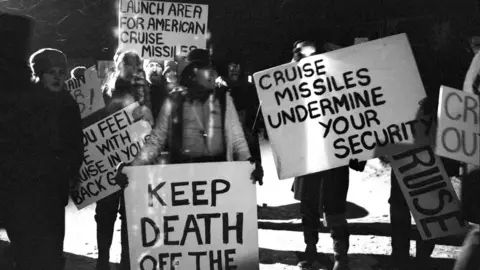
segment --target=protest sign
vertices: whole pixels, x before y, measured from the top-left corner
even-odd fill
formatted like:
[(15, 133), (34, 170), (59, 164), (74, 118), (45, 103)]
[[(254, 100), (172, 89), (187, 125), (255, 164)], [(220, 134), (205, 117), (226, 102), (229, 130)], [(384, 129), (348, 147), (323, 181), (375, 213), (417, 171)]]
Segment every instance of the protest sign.
[(406, 147), (414, 145), (414, 130), (427, 128), (425, 121), (416, 120), (419, 109), (419, 102), (425, 98), (425, 93), (406, 34), (401, 34), (306, 58), (297, 63), (290, 63), (253, 74), (272, 147), (278, 174), (280, 179), (303, 175), (347, 165), (352, 158), (365, 160), (397, 152), (403, 149), (398, 147), (399, 143)]
[(440, 87), (440, 99), (438, 111), (438, 124), (436, 140), (436, 154), (445, 157), (459, 161), (475, 165), (480, 165), (480, 96), (443, 86)]
[(81, 113), (81, 117), (84, 118), (93, 113), (105, 107), (104, 100), (101, 91), (101, 81), (98, 76), (98, 72), (96, 70), (94, 66), (85, 71), (84, 75), (77, 78), (71, 78), (65, 82), (67, 89), (76, 101), (79, 107)]
[(134, 103), (92, 125), (84, 130), (84, 159), (78, 176), (70, 192), (71, 198), (79, 210), (87, 206), (120, 190), (114, 179), (116, 165), (121, 162), (130, 162), (138, 153), (150, 134), (151, 128), (148, 122), (142, 120), (137, 122), (133, 121), (132, 114), (133, 110), (138, 107), (138, 103)]
[(258, 233), (256, 197), (256, 187), (249, 178), (254, 167), (248, 162), (223, 162), (219, 163), (204, 163), (129, 167), (124, 170), (131, 180), (124, 192), (126, 208), (131, 269), (177, 269), (181, 270), (202, 269), (223, 269), (254, 270), (259, 268)]
[(429, 146), (425, 146), (420, 148), (408, 150), (388, 157), (390, 163), (393, 170), (416, 223), (418, 229), (423, 240), (433, 239), (461, 233), (467, 229), (467, 225), (463, 219), (460, 207), (460, 203), (450, 180), (439, 157), (435, 155), (433, 149)]
[(208, 30), (207, 26), (208, 20), (208, 6), (196, 4), (155, 1), (137, 0), (120, 0), (119, 11), (119, 49), (133, 49), (144, 59), (169, 60), (174, 60), (177, 55), (186, 55), (190, 51), (197, 48), (206, 49), (206, 45)]

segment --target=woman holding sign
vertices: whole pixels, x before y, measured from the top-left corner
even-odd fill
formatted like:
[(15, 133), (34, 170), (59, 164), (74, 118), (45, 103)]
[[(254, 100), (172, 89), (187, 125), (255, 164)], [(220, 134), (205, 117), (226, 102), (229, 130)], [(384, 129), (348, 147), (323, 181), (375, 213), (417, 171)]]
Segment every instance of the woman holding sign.
[[(364, 170), (366, 162), (358, 162), (358, 160), (350, 160), (349, 166), (340, 167), (295, 178), (293, 188), (295, 199), (300, 200), (301, 204), (302, 223), (304, 239), (306, 245), (305, 256), (298, 264), (300, 269), (311, 269), (314, 262), (317, 256), (317, 250), (316, 246), (319, 239), (319, 230), (321, 214), (323, 212), (325, 226), (330, 230), (330, 234), (333, 241), (334, 259), (335, 260), (333, 270), (349, 270), (348, 264), (349, 234), (346, 217), (346, 204), (349, 182), (349, 169), (360, 171)], [(313, 42), (305, 41), (301, 42), (297, 41), (294, 45), (293, 56), (292, 62), (297, 62), (304, 58), (312, 55), (316, 53), (316, 48)]]
[[(116, 70), (115, 75), (108, 83), (109, 87), (105, 89), (104, 96), (106, 107), (102, 110), (100, 119), (104, 118), (126, 107), (135, 102), (139, 102), (140, 106), (135, 109), (132, 114), (135, 121), (142, 119), (153, 125), (153, 117), (149, 105), (150, 106), (145, 75), (142, 69), (142, 63), (140, 57), (134, 51), (127, 51), (119, 54), (115, 61), (116, 65)], [(121, 241), (122, 245), (121, 260), (121, 269), (130, 269), (128, 249), (128, 241), (126, 225), (126, 220), (123, 198), (123, 192), (119, 191), (97, 202), (95, 218), (97, 225), (97, 233), (98, 257), (96, 270), (109, 270), (110, 252), (115, 222), (120, 211), (120, 218), (122, 222), (121, 231)]]

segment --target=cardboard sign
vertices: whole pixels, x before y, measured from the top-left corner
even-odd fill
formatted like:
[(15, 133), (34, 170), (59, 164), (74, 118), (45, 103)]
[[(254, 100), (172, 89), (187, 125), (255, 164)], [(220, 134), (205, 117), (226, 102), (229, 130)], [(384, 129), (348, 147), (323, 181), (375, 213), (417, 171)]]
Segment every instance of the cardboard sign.
[(133, 121), (132, 113), (134, 109), (138, 107), (138, 103), (134, 103), (94, 124), (84, 130), (84, 145), (85, 149), (84, 160), (77, 179), (70, 192), (71, 198), (79, 210), (120, 190), (114, 179), (115, 173), (115, 167), (121, 162), (131, 162), (140, 150), (151, 131), (151, 127), (149, 123), (143, 120), (136, 122)]
[(475, 165), (480, 165), (480, 96), (443, 86), (440, 88), (440, 99), (438, 111), (438, 125), (436, 143), (436, 154), (444, 157)]
[(208, 5), (181, 3), (139, 0), (120, 0), (119, 11), (119, 49), (133, 49), (144, 59), (169, 60), (174, 60), (177, 55), (185, 55), (192, 50), (197, 48), (206, 49), (207, 36), (208, 26)]
[(249, 178), (253, 168), (249, 162), (222, 162), (220, 163), (204, 163), (129, 167), (125, 170), (131, 182), (124, 192), (126, 208), (131, 269), (175, 269), (182, 270), (205, 269), (259, 270), (258, 231), (256, 197), (256, 187)]
[(94, 66), (86, 70), (84, 76), (80, 76), (78, 79), (72, 78), (64, 82), (67, 88), (70, 93), (75, 99), (79, 107), (81, 113), (81, 117), (84, 118), (93, 113), (105, 107), (104, 100), (101, 91), (101, 81), (98, 76), (98, 72), (96, 70)]
[(387, 157), (390, 163), (414, 218), (418, 229), (423, 240), (428, 240), (462, 233), (467, 230), (467, 223), (463, 220), (460, 208), (460, 203), (454, 189), (439, 157), (435, 155), (433, 149), (429, 146), (425, 146), (420, 148), (410, 150)]
[[(419, 102), (425, 98), (425, 93), (409, 43), (405, 33), (306, 58), (297, 63), (290, 63), (253, 74), (255, 82), (276, 163), (279, 179), (308, 174), (333, 168), (348, 165), (350, 159), (368, 160), (380, 156), (398, 152), (410, 145), (414, 145), (413, 131), (423, 128), (425, 122), (416, 120), (419, 109)], [(398, 144), (404, 145), (399, 149)]]

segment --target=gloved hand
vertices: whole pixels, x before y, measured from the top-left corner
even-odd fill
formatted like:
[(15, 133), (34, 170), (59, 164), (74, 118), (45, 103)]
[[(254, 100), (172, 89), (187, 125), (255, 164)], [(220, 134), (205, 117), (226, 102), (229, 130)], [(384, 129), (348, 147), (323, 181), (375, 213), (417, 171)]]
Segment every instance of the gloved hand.
[(249, 160), (251, 164), (255, 164), (255, 169), (252, 171), (250, 179), (255, 183), (258, 182), (261, 187), (263, 184), (263, 178), (264, 174), (262, 164), (261, 166), (261, 162), (251, 159)]
[(124, 189), (127, 187), (128, 187), (129, 180), (127, 175), (122, 172), (123, 168), (126, 166), (128, 166), (128, 164), (121, 162), (117, 165), (117, 166), (115, 170), (116, 174), (115, 175), (115, 180), (118, 185), (123, 189)]
[(354, 170), (357, 171), (362, 172), (364, 169), (366, 165), (366, 161), (359, 162), (358, 159), (350, 159), (349, 163), (349, 167)]
[(133, 110), (132, 115), (132, 116), (134, 119), (134, 121), (143, 120), (147, 121), (152, 127), (154, 124), (154, 120), (153, 115), (151, 111), (147, 106), (143, 105), (141, 105)]

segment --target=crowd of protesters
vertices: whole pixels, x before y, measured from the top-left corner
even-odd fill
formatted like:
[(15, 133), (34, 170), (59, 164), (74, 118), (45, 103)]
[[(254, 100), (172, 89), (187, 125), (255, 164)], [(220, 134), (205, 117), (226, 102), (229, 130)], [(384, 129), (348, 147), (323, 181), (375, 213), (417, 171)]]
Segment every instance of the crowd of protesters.
[[(263, 176), (258, 135), (262, 127), (260, 104), (254, 85), (247, 79), (243, 58), (237, 54), (228, 58), (224, 67), (212, 64), (211, 54), (208, 50), (196, 49), (189, 53), (181, 70), (178, 62), (143, 59), (133, 50), (117, 51), (113, 59), (115, 70), (108, 77), (102, 89), (105, 107), (82, 120), (76, 102), (66, 90), (64, 83), (67, 78), (67, 58), (60, 50), (45, 48), (27, 56), (31, 21), (22, 17), (0, 14), (0, 30), (8, 33), (9, 29), (1, 29), (7, 22), (19, 26), (15, 29), (17, 38), (9, 40), (13, 45), (0, 44), (0, 86), (3, 96), (1, 100), (0, 151), (0, 225), (5, 228), (11, 243), (9, 250), (13, 269), (64, 269), (63, 244), (65, 229), (65, 207), (68, 203), (69, 186), (80, 169), (84, 154), (82, 129), (135, 102), (140, 105), (133, 111), (134, 120), (146, 120), (153, 127), (150, 136), (132, 163), (118, 163), (116, 181), (124, 189), (130, 180), (122, 171), (125, 166), (232, 161), (249, 161), (256, 166), (251, 175), (251, 181), (262, 184)], [(348, 252), (350, 235), (346, 218), (346, 201), (349, 184), (349, 170), (363, 171), (366, 161), (350, 160), (349, 166), (297, 177), (292, 188), (295, 198), (301, 201), (302, 226), (306, 249), (299, 261), (298, 269), (311, 269), (316, 257), (321, 218), (333, 239), (334, 270), (349, 269)], [(422, 114), (435, 116), (441, 84), (463, 90), (465, 76), (474, 55), (456, 34), (455, 26), (447, 17), (434, 22), (433, 31), (437, 34), (422, 46), (414, 46), (413, 50), (427, 95), (422, 105)], [(415, 261), (410, 260), (411, 220), (409, 208), (392, 171), (391, 178), (390, 215), (392, 234), (392, 269), (428, 269), (435, 243), (417, 240)], [(121, 216), (121, 269), (130, 269), (125, 209), (122, 190), (97, 202), (95, 212), (95, 220), (97, 224), (98, 270), (109, 269), (109, 257), (117, 214)], [(468, 235), (462, 252), (455, 266), (456, 270), (480, 268), (479, 230), (476, 226)], [(479, 167), (465, 168), (462, 164), (446, 159), (442, 159), (449, 176), (457, 176), (474, 187), (468, 189), (479, 194)], [(303, 58), (321, 52), (313, 41), (304, 40), (294, 43), (292, 61), (299, 61)], [(479, 224), (480, 210), (470, 205), (478, 205), (478, 198), (464, 195), (472, 201), (464, 205), (467, 220)], [(85, 67), (78, 67), (71, 71), (71, 77), (77, 78), (85, 72)], [(478, 91), (478, 81), (468, 83)], [(19, 28), (26, 34), (18, 35)]]

